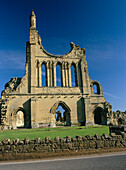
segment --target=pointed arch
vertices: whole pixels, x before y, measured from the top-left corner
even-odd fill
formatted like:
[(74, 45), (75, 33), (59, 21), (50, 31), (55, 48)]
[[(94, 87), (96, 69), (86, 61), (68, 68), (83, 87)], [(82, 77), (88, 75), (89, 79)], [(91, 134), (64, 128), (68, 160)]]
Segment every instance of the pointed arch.
[(59, 102), (56, 102), (50, 110), (50, 113), (54, 113), (57, 108), (59, 104), (64, 108), (62, 109), (67, 109), (68, 112), (71, 112), (71, 109), (69, 107), (66, 103), (62, 101), (57, 101)]
[(91, 86), (92, 95), (93, 94), (98, 94), (99, 95), (103, 93), (102, 90), (102, 88), (99, 82), (97, 81), (92, 81)]
[[(69, 107), (66, 103), (62, 101), (57, 101), (59, 102), (56, 102), (50, 110), (50, 113), (55, 116), (55, 112), (59, 105), (63, 107), (62, 108), (65, 110), (64, 114), (64, 118), (66, 122), (66, 125), (70, 126), (71, 124), (71, 113), (70, 115), (71, 111)], [(56, 121), (55, 122), (56, 124)]]
[(13, 123), (14, 126), (17, 127), (25, 127), (26, 123), (26, 114), (24, 108), (20, 107), (18, 107), (18, 108), (14, 110), (11, 114), (12, 119)]

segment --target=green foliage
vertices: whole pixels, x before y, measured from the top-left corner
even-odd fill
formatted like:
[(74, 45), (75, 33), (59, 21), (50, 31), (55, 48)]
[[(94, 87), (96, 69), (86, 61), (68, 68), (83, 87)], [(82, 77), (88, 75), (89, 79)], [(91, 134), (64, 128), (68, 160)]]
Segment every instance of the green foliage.
[(13, 139), (19, 138), (20, 140), (24, 140), (25, 137), (29, 137), (30, 140), (34, 140), (36, 137), (40, 137), (41, 139), (45, 139), (45, 137), (51, 137), (49, 138), (54, 139), (56, 136), (63, 137), (69, 136), (74, 137), (78, 135), (79, 135), (83, 136), (90, 135), (94, 136), (94, 134), (102, 135), (104, 133), (109, 134), (109, 127), (107, 126), (102, 126), (98, 127), (96, 126), (92, 127), (83, 126), (79, 127), (62, 127), (48, 128), (30, 129), (22, 129), (12, 130), (8, 130), (1, 132), (0, 133), (0, 141), (1, 141), (6, 138), (9, 138), (11, 140), (15, 140)]

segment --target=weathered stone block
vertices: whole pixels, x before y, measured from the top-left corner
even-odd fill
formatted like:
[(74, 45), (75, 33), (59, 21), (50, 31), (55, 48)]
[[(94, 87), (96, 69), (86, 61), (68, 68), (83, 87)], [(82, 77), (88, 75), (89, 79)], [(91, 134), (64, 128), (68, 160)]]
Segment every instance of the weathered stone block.
[(82, 136), (76, 136), (77, 141), (80, 142), (82, 141)]
[(104, 143), (104, 147), (109, 147), (110, 145), (108, 140), (105, 140)]
[(2, 141), (5, 146), (6, 144), (7, 146), (8, 142), (10, 142), (10, 139), (7, 138)]
[(74, 137), (72, 137), (71, 140), (72, 142), (76, 142), (78, 140)]
[[(31, 140), (29, 141), (29, 144), (35, 144), (35, 141), (34, 140)], [(23, 141), (21, 142), (22, 144), (25, 143)], [(23, 142), (23, 143), (22, 142)]]
[(100, 140), (96, 140), (96, 148), (104, 148), (104, 141)]
[(53, 139), (57, 142), (61, 141), (60, 140), (59, 136), (57, 136)]
[(19, 139), (15, 139), (13, 142), (15, 146), (16, 145), (19, 143)]
[(115, 145), (116, 141), (114, 140), (113, 140), (109, 141), (110, 148), (111, 147), (115, 147)]
[(60, 142), (63, 143), (67, 142), (66, 141), (66, 139), (64, 138), (60, 138)]
[(71, 137), (70, 136), (66, 136), (66, 141), (67, 143), (71, 142)]
[(0, 146), (4, 145), (2, 144), (4, 143), (0, 142)]
[(125, 140), (121, 140), (121, 142), (122, 146), (126, 147), (126, 141)]
[(126, 133), (125, 132), (121, 132), (122, 138), (125, 138), (126, 140)]
[(24, 140), (24, 143), (27, 144), (29, 143), (29, 138), (27, 136)]
[(11, 149), (12, 151), (16, 151), (16, 146), (15, 145), (11, 145)]
[(85, 137), (89, 140), (92, 140), (94, 138), (90, 135), (88, 135)]
[(101, 140), (101, 136), (100, 136), (96, 134), (94, 136), (97, 140)]
[(3, 145), (1, 146), (0, 147), (0, 153), (2, 151), (3, 153), (4, 149), (4, 145)]
[(41, 141), (39, 137), (35, 139), (35, 143), (40, 143)]
[[(34, 146), (30, 145), (23, 145), (22, 150), (24, 152), (33, 152), (34, 150)], [(19, 147), (21, 150), (20, 144)]]
[(53, 139), (51, 141), (50, 139), (50, 144), (58, 143)]
[(21, 145), (16, 145), (14, 150), (15, 150), (19, 153), (23, 151), (23, 150), (26, 148)]
[(109, 139), (109, 136), (108, 135), (104, 133), (103, 136), (104, 139)]
[(42, 139), (40, 143), (43, 144), (45, 144), (45, 140)]
[(13, 141), (9, 141), (8, 144), (11, 145), (13, 144)]
[(50, 137), (45, 137), (45, 142), (48, 143), (50, 142)]
[(89, 143), (89, 147), (92, 148), (96, 148), (96, 142), (94, 141), (90, 141)]
[(115, 145), (116, 147), (120, 147), (121, 145), (120, 141), (116, 141)]
[(89, 149), (89, 141), (87, 140), (88, 141), (84, 141), (83, 144), (84, 149)]
[(73, 143), (68, 143), (67, 146), (69, 150), (72, 150), (73, 145), (71, 144)]

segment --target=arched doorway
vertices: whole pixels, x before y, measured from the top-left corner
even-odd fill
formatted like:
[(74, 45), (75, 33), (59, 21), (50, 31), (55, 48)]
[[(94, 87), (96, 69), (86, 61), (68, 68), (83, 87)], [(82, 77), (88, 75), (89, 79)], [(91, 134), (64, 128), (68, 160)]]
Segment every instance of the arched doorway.
[(98, 107), (94, 110), (93, 115), (94, 113), (94, 123), (100, 125), (106, 125), (107, 123), (107, 117), (103, 108), (99, 107)]
[(51, 121), (50, 126), (54, 126), (52, 127), (56, 126), (56, 122), (58, 121), (64, 123), (68, 126), (72, 125), (71, 124), (71, 118), (70, 114), (71, 110), (70, 109), (66, 104), (66, 103), (62, 101), (58, 101), (58, 102), (54, 104), (50, 111), (51, 115)]
[(24, 128), (26, 124), (26, 115), (24, 109), (21, 107), (20, 107), (15, 110), (14, 111), (11, 115), (12, 117), (12, 127), (15, 128)]

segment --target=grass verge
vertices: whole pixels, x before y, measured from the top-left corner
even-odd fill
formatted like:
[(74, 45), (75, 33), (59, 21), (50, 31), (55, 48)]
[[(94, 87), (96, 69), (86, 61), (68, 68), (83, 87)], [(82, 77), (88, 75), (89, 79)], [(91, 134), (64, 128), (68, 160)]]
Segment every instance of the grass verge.
[(17, 138), (20, 140), (24, 140), (25, 137), (29, 137), (30, 140), (34, 140), (36, 137), (40, 137), (40, 139), (45, 139), (45, 137), (51, 137), (49, 138), (54, 139), (56, 136), (63, 137), (69, 136), (74, 137), (78, 135), (84, 136), (89, 135), (94, 136), (94, 134), (102, 135), (104, 133), (109, 134), (109, 127), (107, 126), (97, 126), (89, 127), (81, 126), (79, 127), (64, 127), (48, 128), (30, 129), (22, 129), (12, 130), (8, 130), (1, 132), (0, 133), (0, 141), (1, 141), (6, 138), (9, 138), (11, 141)]

